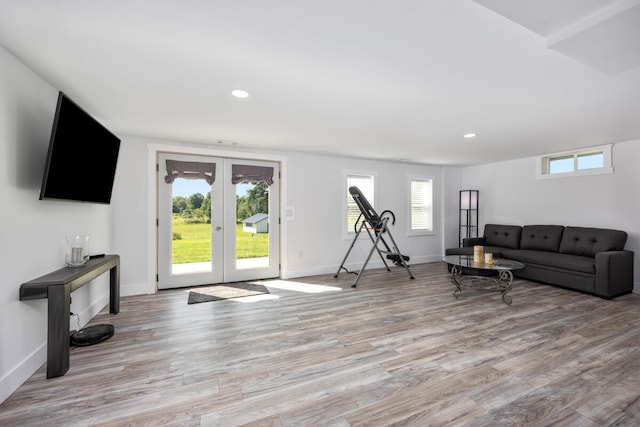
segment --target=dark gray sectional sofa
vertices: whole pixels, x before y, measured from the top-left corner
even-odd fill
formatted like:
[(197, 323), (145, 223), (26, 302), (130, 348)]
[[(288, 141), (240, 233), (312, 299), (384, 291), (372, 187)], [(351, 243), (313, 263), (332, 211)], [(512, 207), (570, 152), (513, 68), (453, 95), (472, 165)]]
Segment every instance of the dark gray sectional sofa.
[(485, 252), (493, 253), (495, 258), (511, 259), (525, 264), (525, 269), (513, 271), (515, 276), (588, 293), (609, 299), (633, 291), (633, 252), (624, 249), (627, 238), (627, 232), (609, 229), (550, 225), (529, 225), (523, 226), (487, 224), (484, 229), (484, 237), (465, 239), (462, 248), (446, 249), (446, 255), (473, 255), (473, 245), (483, 245)]

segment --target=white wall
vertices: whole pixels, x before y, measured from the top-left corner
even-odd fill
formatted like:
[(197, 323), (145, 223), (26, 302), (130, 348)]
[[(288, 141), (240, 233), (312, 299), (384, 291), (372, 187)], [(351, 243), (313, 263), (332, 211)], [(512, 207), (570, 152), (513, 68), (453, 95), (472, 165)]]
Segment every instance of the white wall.
[[(435, 211), (436, 233), (429, 236), (408, 237), (406, 232), (407, 214), (407, 175), (420, 175), (434, 178), (435, 203), (438, 207), (442, 205), (442, 167), (304, 154), (289, 153), (281, 156), (287, 160), (282, 182), (283, 188), (282, 195), (287, 205), (295, 210), (295, 219), (286, 220), (283, 210), (282, 277), (296, 277), (315, 274), (335, 273), (351, 241), (342, 237), (341, 221), (346, 190), (343, 186), (343, 170), (371, 171), (377, 174), (377, 192), (376, 209), (380, 212), (386, 208), (395, 212), (397, 221), (392, 233), (402, 252), (410, 255), (412, 263), (439, 260), (442, 253), (442, 210)], [(114, 238), (114, 251), (120, 255), (122, 268), (121, 283), (122, 296), (154, 291), (154, 267), (150, 269), (146, 260), (154, 262), (153, 227), (150, 227), (149, 206), (154, 207), (153, 190), (149, 199), (146, 189), (149, 185), (148, 144), (157, 147), (165, 144), (173, 149), (196, 150), (201, 154), (225, 156), (225, 150), (199, 145), (158, 141), (132, 137), (124, 137), (121, 149), (122, 161), (118, 164), (119, 171), (114, 188), (113, 208), (114, 228), (117, 232)], [(349, 259), (348, 268), (359, 268), (371, 246), (368, 241), (359, 242)], [(263, 156), (277, 157), (278, 153), (253, 153), (257, 159)], [(380, 260), (372, 259), (370, 267), (381, 266)], [(238, 152), (228, 152), (229, 157), (237, 157)]]
[(463, 168), (461, 189), (476, 189), (480, 191), (480, 224), (493, 223), (522, 225), (533, 224), (551, 224), (610, 228), (626, 231), (629, 236), (625, 249), (635, 251), (634, 274), (634, 292), (640, 293), (640, 196), (640, 169), (637, 164), (640, 157), (640, 139), (613, 144), (612, 158), (615, 173), (611, 174), (539, 180), (535, 179), (536, 157)]
[[(19, 301), (20, 284), (60, 268), (64, 267), (65, 234), (90, 234), (90, 253), (110, 252), (111, 244), (110, 207), (102, 205), (47, 201), (39, 201), (39, 192), (58, 93), (58, 89), (53, 87), (34, 73), (4, 49), (0, 47), (0, 197), (2, 201), (0, 212), (0, 316), (0, 402), (4, 400), (23, 382), (46, 362), (47, 300)], [(80, 314), (81, 327), (108, 303), (108, 274), (73, 293), (72, 312)], [(75, 318), (70, 326), (78, 328)]]
[(121, 276), (121, 296), (144, 294), (153, 280), (147, 273), (147, 247), (149, 223), (147, 215), (148, 204), (147, 177), (148, 173), (146, 140), (127, 137), (123, 137), (121, 142), (117, 170), (111, 203), (113, 211), (113, 251), (120, 256)]
[[(295, 207), (295, 219), (288, 222), (288, 275), (292, 277), (314, 274), (335, 273), (352, 241), (351, 237), (344, 239), (342, 225), (347, 191), (344, 184), (343, 171), (356, 171), (371, 172), (376, 175), (376, 190), (375, 209), (379, 213), (387, 209), (393, 211), (396, 217), (395, 226), (391, 226), (391, 232), (402, 253), (411, 256), (411, 263), (430, 262), (440, 259), (442, 251), (442, 213), (439, 208), (442, 204), (442, 167), (302, 154), (289, 154), (288, 159), (288, 176), (287, 189), (288, 205)], [(408, 208), (408, 174), (434, 178), (434, 204), (437, 208), (434, 214), (435, 234), (427, 236), (407, 236)], [(358, 270), (371, 247), (370, 239), (363, 234), (347, 260), (347, 268)], [(383, 266), (377, 254), (367, 267)]]
[(444, 236), (443, 249), (457, 247), (459, 243), (459, 227), (458, 229), (459, 215), (458, 211), (459, 205), (459, 191), (469, 189), (462, 185), (462, 179), (463, 167), (453, 167), (449, 166), (444, 168), (444, 202), (442, 207), (444, 218)]

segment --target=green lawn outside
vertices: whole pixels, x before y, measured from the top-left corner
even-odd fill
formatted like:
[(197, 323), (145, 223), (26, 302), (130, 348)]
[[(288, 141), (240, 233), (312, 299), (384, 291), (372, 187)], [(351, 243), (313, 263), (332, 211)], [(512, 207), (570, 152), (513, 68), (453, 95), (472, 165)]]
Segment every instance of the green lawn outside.
[[(206, 262), (211, 260), (210, 248), (211, 246), (211, 224), (185, 224), (183, 219), (179, 217), (174, 217), (172, 223), (174, 234), (180, 234), (181, 240), (172, 240), (173, 248), (173, 264), (177, 264), (201, 262)], [(236, 224), (236, 233), (237, 259), (264, 257), (268, 257), (268, 233), (261, 233), (253, 235), (242, 231), (242, 224)]]

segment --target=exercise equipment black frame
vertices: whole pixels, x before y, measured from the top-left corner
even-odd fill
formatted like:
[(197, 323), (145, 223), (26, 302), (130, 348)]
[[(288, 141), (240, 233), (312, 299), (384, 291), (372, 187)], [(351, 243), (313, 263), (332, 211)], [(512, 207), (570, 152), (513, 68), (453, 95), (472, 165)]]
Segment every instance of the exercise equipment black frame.
[[(407, 263), (410, 259), (408, 256), (401, 254), (388, 226), (389, 219), (395, 224), (395, 215), (391, 211), (385, 210), (379, 216), (358, 188), (354, 186), (348, 188), (350, 193), (361, 212), (354, 226), (356, 233), (353, 240), (334, 277), (337, 278), (341, 270), (358, 275), (351, 287), (356, 287), (366, 266), (376, 250), (388, 272), (391, 271), (386, 260), (387, 259), (392, 260), (396, 265), (404, 267), (408, 273), (410, 278), (415, 279)], [(351, 272), (346, 269), (344, 265), (364, 228), (373, 244), (363, 265), (359, 272)], [(383, 236), (386, 233), (392, 244), (390, 247)], [(383, 243), (384, 249), (379, 248), (379, 243)], [(383, 255), (386, 254), (386, 259)]]

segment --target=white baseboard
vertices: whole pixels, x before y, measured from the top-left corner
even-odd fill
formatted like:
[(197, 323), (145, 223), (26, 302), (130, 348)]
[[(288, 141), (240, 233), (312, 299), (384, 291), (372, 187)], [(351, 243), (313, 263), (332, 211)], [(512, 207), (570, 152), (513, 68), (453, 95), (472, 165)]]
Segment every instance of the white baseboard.
[[(84, 327), (90, 320), (94, 317), (104, 308), (109, 304), (109, 293), (106, 293), (97, 298), (96, 301), (80, 313), (74, 313), (79, 316), (80, 324), (80, 328)], [(73, 317), (70, 324), (71, 330), (78, 330), (78, 324)]]
[(155, 286), (152, 292), (150, 292), (150, 285), (144, 281), (139, 283), (129, 283), (124, 286), (121, 282), (120, 291), (120, 296), (131, 296), (138, 295), (151, 294), (155, 293)]
[[(285, 275), (284, 271), (281, 278), (285, 279), (328, 274), (334, 274), (337, 272), (339, 264), (334, 265), (323, 265), (294, 270), (288, 270)], [(428, 255), (430, 256), (411, 257), (409, 264), (409, 268), (413, 264), (420, 264), (441, 261), (442, 256), (438, 255)], [(377, 260), (371, 259), (367, 265), (367, 269), (384, 268), (382, 261), (378, 258)], [(349, 271), (359, 271), (362, 266), (363, 262), (356, 262), (354, 263), (346, 263), (345, 266)]]
[(0, 379), (0, 403), (4, 402), (10, 395), (14, 392), (41, 367), (42, 367), (46, 360), (46, 342), (41, 345), (18, 365)]
[[(39, 369), (46, 363), (47, 349), (46, 337), (44, 341), (35, 350), (13, 369), (0, 379), (0, 404), (5, 400)], [(107, 292), (99, 297), (88, 307), (80, 312), (74, 312), (78, 319), (73, 316), (70, 320), (70, 330), (77, 330), (85, 325), (103, 309), (109, 302), (109, 293)]]

